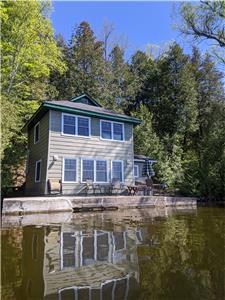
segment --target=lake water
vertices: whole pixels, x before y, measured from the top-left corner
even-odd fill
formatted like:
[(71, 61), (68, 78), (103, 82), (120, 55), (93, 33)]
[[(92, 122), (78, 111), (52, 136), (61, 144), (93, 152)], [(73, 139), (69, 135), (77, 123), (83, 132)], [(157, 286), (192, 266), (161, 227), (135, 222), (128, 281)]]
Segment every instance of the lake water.
[(28, 216), (24, 218), (12, 217), (4, 220), (2, 230), (2, 299), (23, 300), (29, 299), (62, 300), (117, 300), (121, 299), (184, 300), (225, 300), (225, 210), (221, 208), (199, 208), (195, 209), (176, 210), (166, 209), (159, 210), (145, 209), (120, 211), (101, 213), (42, 215)]

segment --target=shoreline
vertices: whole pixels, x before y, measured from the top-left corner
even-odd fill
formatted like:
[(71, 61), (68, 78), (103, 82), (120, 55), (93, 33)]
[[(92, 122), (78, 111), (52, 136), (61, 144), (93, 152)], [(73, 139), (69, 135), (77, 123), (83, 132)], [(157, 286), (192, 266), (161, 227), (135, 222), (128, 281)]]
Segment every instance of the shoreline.
[(79, 209), (95, 207), (101, 207), (108, 208), (112, 206), (119, 208), (117, 209), (132, 208), (141, 208), (174, 207), (185, 206), (196, 207), (198, 198), (194, 197), (182, 197), (160, 196), (88, 196), (84, 197), (72, 196), (43, 196), (39, 197), (27, 197), (5, 198), (3, 201), (2, 215), (23, 215), (37, 213), (71, 212), (75, 209)]

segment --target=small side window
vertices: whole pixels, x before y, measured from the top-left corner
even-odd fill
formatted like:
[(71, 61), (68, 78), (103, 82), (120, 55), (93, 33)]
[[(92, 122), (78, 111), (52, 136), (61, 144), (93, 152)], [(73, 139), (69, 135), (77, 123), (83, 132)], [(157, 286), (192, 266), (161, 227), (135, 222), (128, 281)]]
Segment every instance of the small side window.
[(134, 165), (134, 177), (137, 177), (135, 178), (139, 177), (139, 170), (138, 165)]
[(40, 139), (40, 123), (37, 123), (34, 128), (34, 144), (38, 143)]
[(36, 162), (35, 173), (35, 182), (40, 182), (41, 178), (41, 160), (40, 160)]

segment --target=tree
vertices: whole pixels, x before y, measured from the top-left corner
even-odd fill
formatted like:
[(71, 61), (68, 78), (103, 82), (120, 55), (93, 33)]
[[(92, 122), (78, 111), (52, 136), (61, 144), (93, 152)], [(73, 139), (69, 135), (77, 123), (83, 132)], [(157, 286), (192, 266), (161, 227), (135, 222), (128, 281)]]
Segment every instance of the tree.
[(114, 31), (114, 27), (113, 23), (112, 23), (105, 21), (104, 22), (103, 27), (103, 31), (102, 36), (103, 34), (102, 40), (103, 38), (104, 52), (104, 58), (106, 62), (108, 59), (108, 52), (111, 42), (111, 37)]
[(182, 22), (179, 28), (182, 33), (186, 35), (191, 36), (197, 41), (209, 40), (215, 45), (215, 49), (214, 54), (225, 64), (225, 54), (224, 50), (225, 46), (225, 1), (201, 1), (200, 5), (193, 5), (189, 3), (185, 3), (181, 4), (180, 9), (180, 13), (182, 20)]
[(71, 97), (87, 92), (94, 97), (98, 98), (100, 86), (100, 82), (103, 76), (103, 68), (104, 64), (103, 51), (104, 51), (102, 42), (97, 41), (92, 30), (87, 22), (83, 21), (75, 30), (75, 32), (72, 36), (71, 40), (69, 44), (68, 61), (68, 83), (66, 91), (66, 94)]
[(46, 97), (49, 87), (48, 81), (51, 70), (57, 69), (59, 72), (63, 72), (65, 67), (61, 59), (61, 53), (55, 42), (53, 32), (49, 18), (50, 9), (51, 7), (49, 1), (32, 1), (26, 2), (4, 1), (2, 4), (2, 54), (1, 61), (2, 83), (2, 118), (1, 122), (3, 141), (1, 150), (2, 158), (2, 184), (13, 184), (6, 180), (13, 177), (9, 175), (11, 171), (24, 161), (26, 152), (26, 139), (21, 134), (20, 130), (26, 120), (32, 115), (39, 105), (40, 102)]
[(39, 99), (43, 98), (43, 93), (40, 94), (35, 80), (41, 78), (43, 83), (48, 78), (51, 69), (57, 69), (63, 72), (63, 65), (61, 61), (61, 54), (55, 42), (52, 29), (51, 24), (48, 18), (50, 9), (50, 3), (46, 1), (15, 2), (11, 1), (4, 1), (2, 4), (4, 11), (4, 16), (2, 24), (2, 92), (6, 95), (16, 95), (17, 98), (19, 93), (24, 97), (30, 97), (39, 96)]
[(224, 181), (222, 168), (224, 168), (224, 148), (225, 141), (224, 128), (225, 96), (223, 80), (223, 74), (217, 70), (212, 59), (208, 54), (204, 57), (201, 56), (198, 50), (194, 47), (192, 55), (192, 66), (197, 85), (198, 92), (197, 103), (197, 110), (198, 114), (197, 118), (198, 122), (198, 127), (196, 134), (193, 138), (193, 147), (196, 152), (198, 160), (198, 172), (196, 173), (199, 181), (199, 187), (198, 187), (200, 194), (206, 195), (211, 198), (221, 198), (224, 190)]
[(62, 73), (60, 70), (52, 70), (50, 74), (49, 83), (50, 87), (48, 90), (48, 98), (51, 99), (58, 100), (62, 99), (66, 99), (70, 97), (70, 95), (68, 95), (69, 75), (69, 70), (70, 66), (69, 59), (70, 61), (69, 52), (69, 48), (66, 42), (61, 34), (58, 34), (55, 38), (56, 43), (62, 54), (62, 58), (64, 63), (66, 66), (66, 71)]
[(148, 108), (145, 105), (141, 104), (139, 109), (135, 112), (132, 115), (142, 120), (141, 124), (135, 127), (134, 132), (134, 147), (135, 153), (136, 153), (148, 156), (148, 157), (152, 157), (156, 159), (160, 157), (160, 153), (161, 149), (159, 139), (154, 131), (152, 127), (152, 115)]

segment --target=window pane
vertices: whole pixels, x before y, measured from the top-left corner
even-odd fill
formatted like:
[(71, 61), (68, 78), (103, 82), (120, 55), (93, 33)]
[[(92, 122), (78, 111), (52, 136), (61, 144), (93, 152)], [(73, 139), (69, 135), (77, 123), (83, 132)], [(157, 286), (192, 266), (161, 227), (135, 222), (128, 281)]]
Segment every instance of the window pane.
[(64, 174), (64, 181), (70, 181), (75, 182), (76, 180), (76, 172), (74, 171), (65, 171)]
[(112, 139), (112, 135), (111, 124), (110, 122), (105, 122), (105, 121), (101, 123), (101, 137), (105, 139)]
[(107, 182), (107, 162), (105, 161), (96, 161), (96, 181), (99, 182)]
[(64, 120), (63, 125), (64, 123), (63, 129), (63, 133), (75, 135), (76, 131), (76, 118), (72, 116), (65, 115), (63, 116)]
[(136, 165), (134, 165), (134, 176), (137, 177), (138, 177), (138, 166)]
[(83, 160), (83, 181), (89, 180), (93, 180), (94, 182), (94, 161), (92, 160)]
[(64, 164), (64, 181), (70, 181), (75, 182), (76, 180), (76, 159), (65, 159)]
[(114, 123), (113, 124), (113, 139), (116, 140), (123, 140), (123, 126), (122, 124)]
[(114, 161), (112, 163), (112, 179), (117, 179), (121, 181), (122, 181), (122, 162), (118, 162)]
[(88, 118), (78, 117), (78, 135), (85, 136), (89, 136), (89, 120)]
[(35, 143), (39, 141), (40, 129), (40, 128), (39, 124), (35, 126)]
[(36, 176), (35, 181), (40, 181), (41, 171), (41, 162), (37, 162), (36, 167), (36, 173), (35, 171)]
[(74, 267), (75, 265), (75, 242), (76, 238), (73, 235), (75, 234), (71, 233), (63, 233), (63, 267)]

